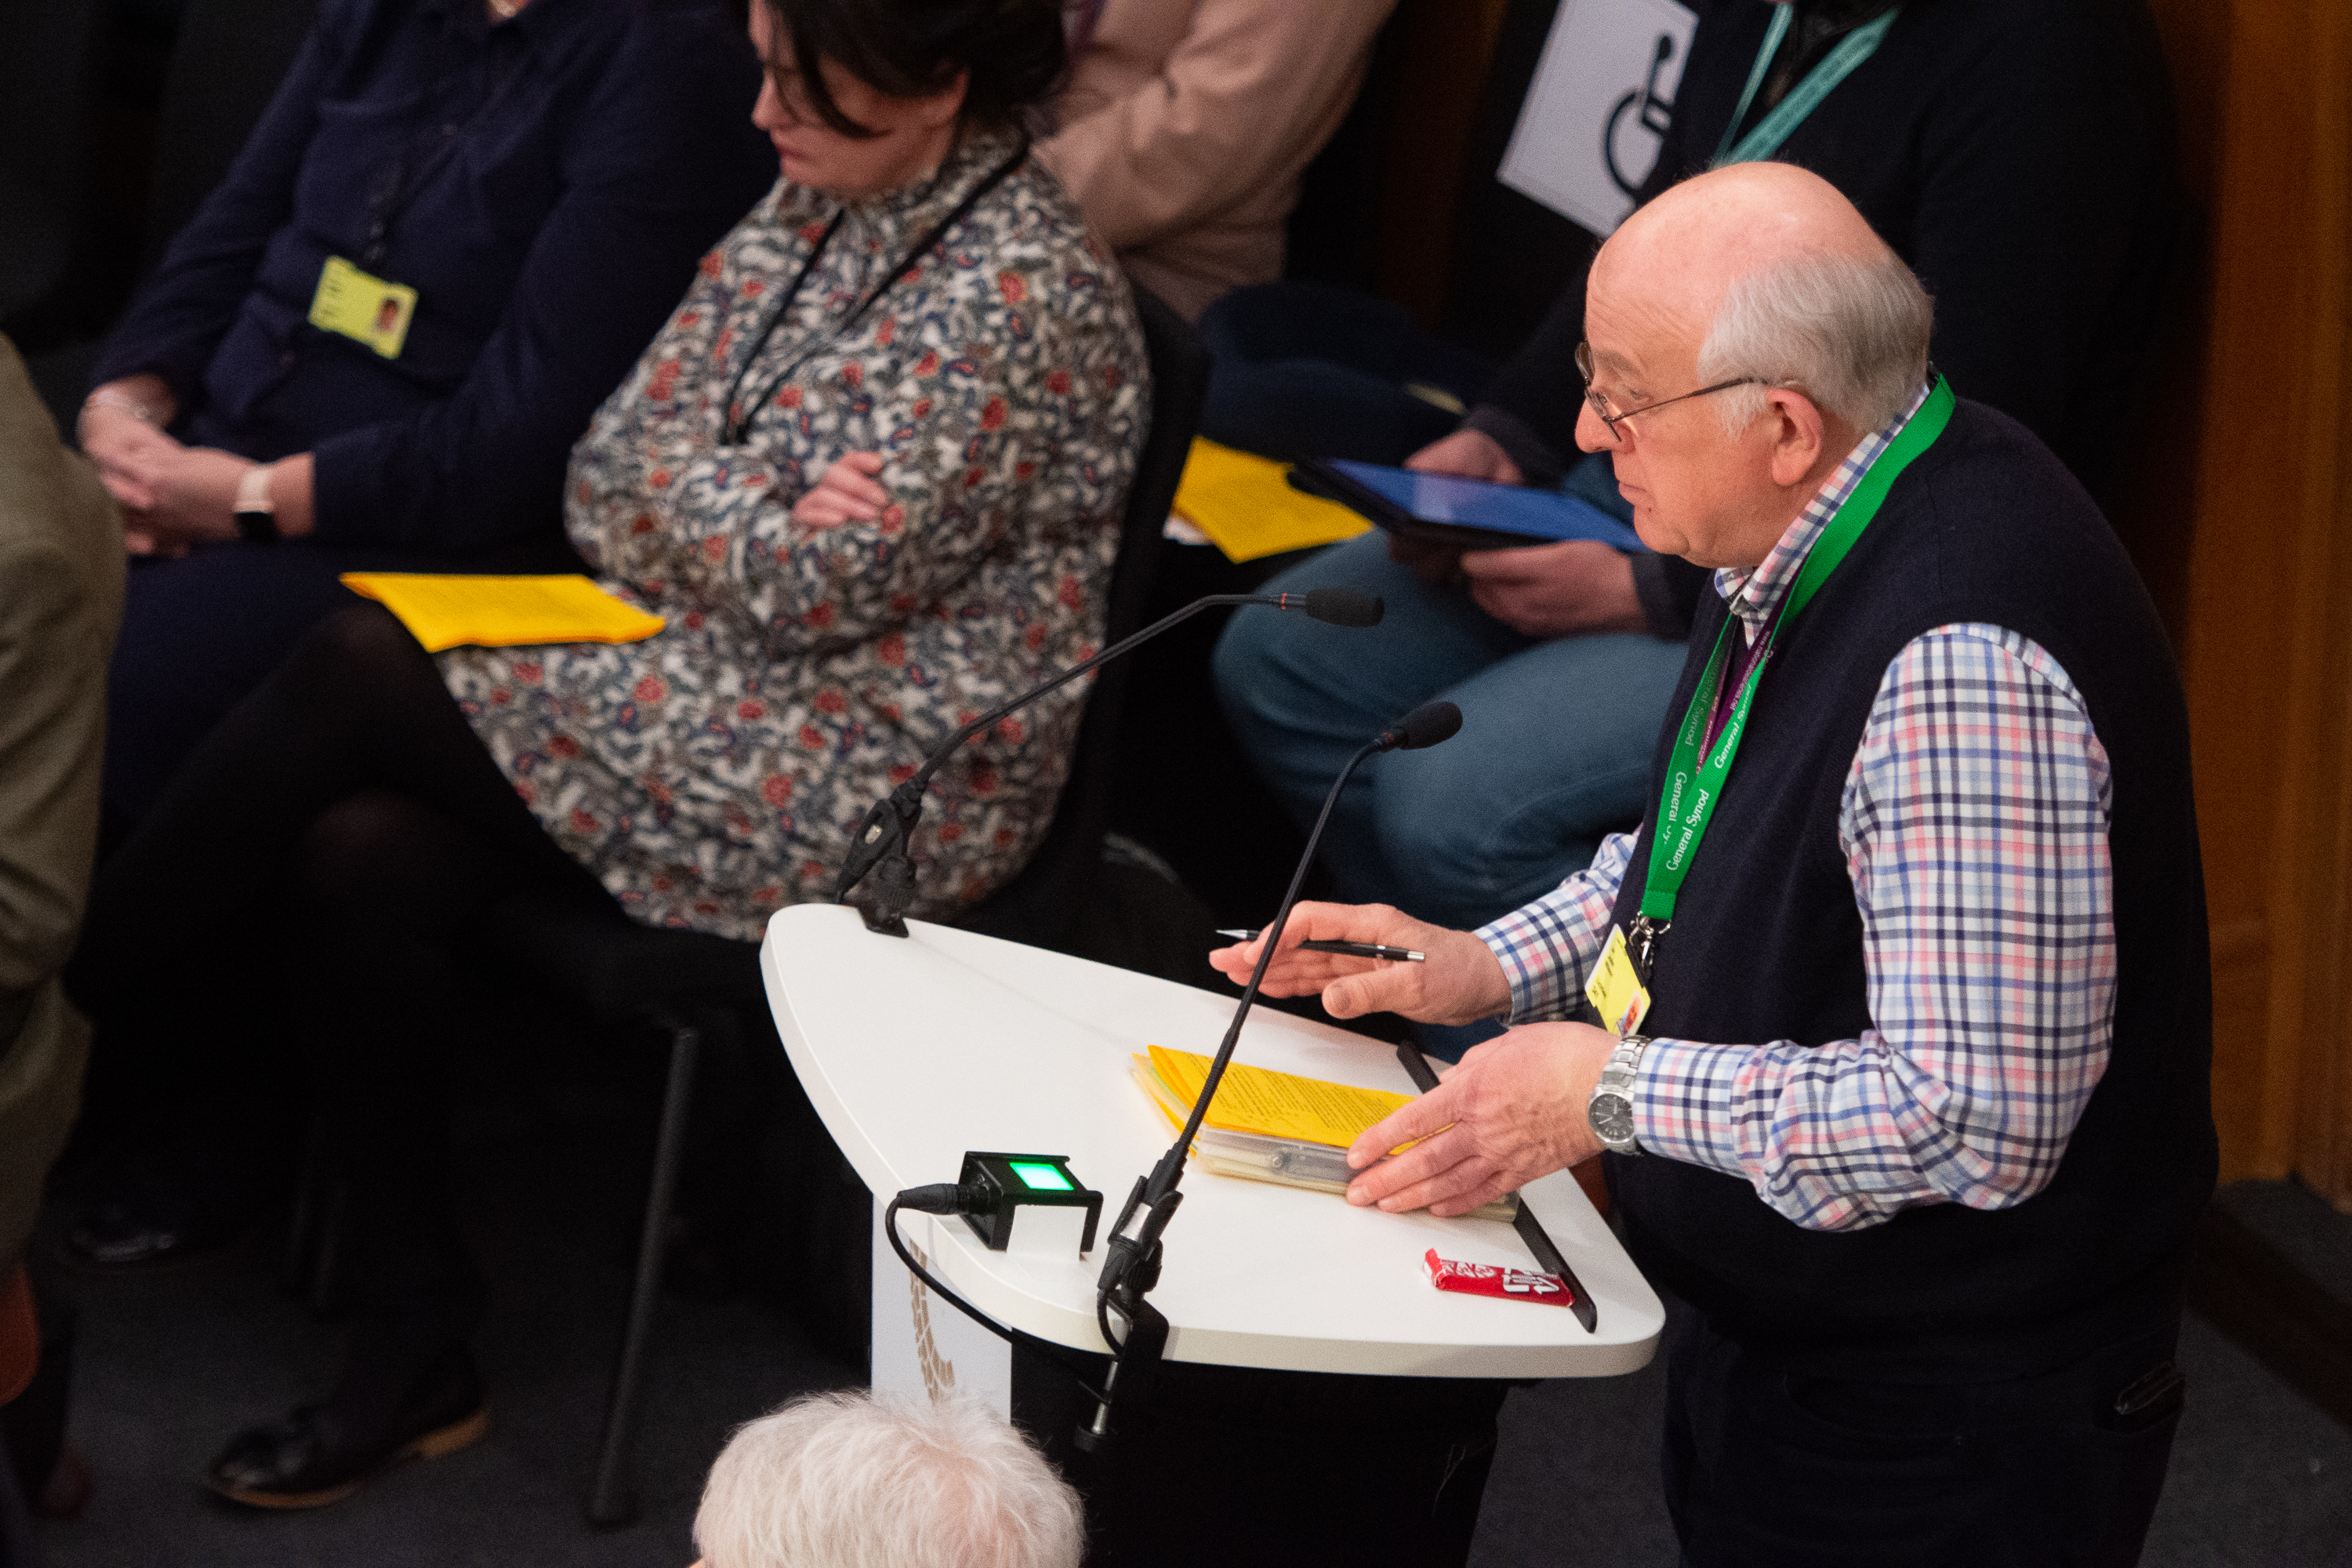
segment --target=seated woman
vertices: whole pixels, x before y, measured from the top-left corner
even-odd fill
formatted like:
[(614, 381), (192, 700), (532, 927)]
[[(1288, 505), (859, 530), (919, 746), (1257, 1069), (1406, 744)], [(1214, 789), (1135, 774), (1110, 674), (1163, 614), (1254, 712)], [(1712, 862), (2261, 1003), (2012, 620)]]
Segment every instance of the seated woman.
[(739, 107), (755, 90), (758, 65), (719, 0), (331, 0), (231, 172), (182, 232), (105, 348), (79, 435), (149, 558), (135, 566), (110, 683), (106, 796), (116, 833), (147, 811), (194, 744), (277, 665), (311, 623), (345, 599), (335, 580), (346, 569), (571, 569), (557, 505), (566, 453), (692, 276), (696, 261), (774, 178), (772, 159)]
[[(1149, 414), (1148, 363), (1128, 286), (1056, 183), (1028, 158), (1020, 119), (1059, 72), (1064, 49), (1055, 0), (759, 0), (751, 30), (771, 68), (753, 118), (773, 139), (784, 179), (725, 241), (575, 451), (566, 497), (572, 538), (615, 591), (667, 617), (661, 634), (635, 644), (454, 650), (434, 661), (383, 612), (364, 605), (331, 617), (200, 747), (163, 802), (100, 879), (78, 980), (100, 1025), (100, 1055), (117, 1051), (215, 1146), (235, 1146), (278, 984), (299, 977), (292, 1005), (348, 1192), (357, 1309), (348, 1366), (329, 1399), (238, 1436), (212, 1468), (211, 1484), (233, 1499), (283, 1508), (332, 1500), (392, 1458), (453, 1447), (480, 1429), (483, 1390), (466, 1348), (483, 1295), (448, 1210), (436, 1078), (463, 1019), (455, 975), (504, 894), (536, 889), (625, 916), (750, 939), (780, 903), (820, 896), (862, 811), (971, 712), (1083, 657), (1100, 638), (1121, 506)], [(1083, 699), (1066, 689), (973, 743), (937, 775), (938, 799), (916, 847), (929, 910), (948, 910), (1009, 879), (1044, 832), (1069, 759)]]

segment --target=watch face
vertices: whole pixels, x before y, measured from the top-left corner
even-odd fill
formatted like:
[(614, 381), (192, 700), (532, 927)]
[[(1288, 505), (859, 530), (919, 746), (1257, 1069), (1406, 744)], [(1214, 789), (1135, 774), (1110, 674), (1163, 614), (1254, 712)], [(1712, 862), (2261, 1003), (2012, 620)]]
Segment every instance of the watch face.
[(1635, 1134), (1631, 1100), (1622, 1094), (1605, 1092), (1595, 1096), (1590, 1100), (1589, 1118), (1596, 1132), (1606, 1143), (1627, 1143), (1633, 1140)]

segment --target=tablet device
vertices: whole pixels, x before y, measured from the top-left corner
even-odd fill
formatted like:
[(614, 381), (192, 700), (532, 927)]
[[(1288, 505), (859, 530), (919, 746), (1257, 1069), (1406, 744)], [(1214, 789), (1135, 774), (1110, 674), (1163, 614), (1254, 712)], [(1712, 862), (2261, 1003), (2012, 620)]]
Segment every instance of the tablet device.
[(1578, 539), (1596, 540), (1629, 552), (1645, 550), (1634, 529), (1585, 501), (1554, 489), (1516, 486), (1343, 459), (1307, 458), (1297, 463), (1291, 479), (1297, 487), (1337, 500), (1391, 531), (1462, 550), (1512, 548)]

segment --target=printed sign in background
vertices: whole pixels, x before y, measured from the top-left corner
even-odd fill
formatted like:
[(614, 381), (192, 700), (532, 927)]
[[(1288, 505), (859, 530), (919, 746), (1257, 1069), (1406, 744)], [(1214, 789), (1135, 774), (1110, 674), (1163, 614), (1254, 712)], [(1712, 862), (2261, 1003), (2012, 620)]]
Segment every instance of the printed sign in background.
[(1655, 163), (1696, 22), (1696, 15), (1675, 0), (1561, 0), (1497, 176), (1501, 181), (1600, 236), (1611, 233), (1633, 209), (1633, 195)]

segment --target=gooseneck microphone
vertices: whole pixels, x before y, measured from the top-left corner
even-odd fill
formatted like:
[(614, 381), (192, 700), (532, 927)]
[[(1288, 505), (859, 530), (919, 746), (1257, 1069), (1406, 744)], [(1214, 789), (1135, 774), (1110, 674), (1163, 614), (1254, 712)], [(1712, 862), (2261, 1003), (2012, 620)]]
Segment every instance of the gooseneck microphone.
[(1418, 707), (1380, 734), (1352, 759), (1341, 773), (1339, 783), (1343, 784), (1353, 767), (1366, 755), (1391, 750), (1415, 750), (1434, 746), (1453, 737), (1462, 728), (1463, 719), (1459, 707), (1449, 701), (1434, 700)]
[(1381, 621), (1385, 605), (1378, 595), (1344, 588), (1319, 588), (1301, 594), (1209, 595), (1202, 597), (963, 725), (929, 756), (916, 773), (871, 806), (856, 831), (834, 891), (835, 903), (844, 902), (870, 873), (874, 879), (871, 901), (863, 917), (869, 931), (907, 937), (904, 913), (915, 899), (916, 879), (909, 847), (930, 777), (961, 745), (1037, 699), (1155, 637), (1204, 609), (1227, 605), (1265, 605), (1304, 612), (1313, 619), (1344, 627), (1369, 627)]
[[(1114, 1226), (1097, 1287), (1097, 1326), (1114, 1358), (1092, 1418), (1079, 1427), (1074, 1439), (1084, 1451), (1097, 1451), (1111, 1438), (1110, 1412), (1115, 1397), (1145, 1398), (1165, 1346), (1169, 1324), (1146, 1298), (1160, 1278), (1161, 1235), (1182, 1198), (1179, 1184), (1186, 1157), (1236, 1047), (1240, 1032), (1255, 1001), (1336, 802), (1360, 763), (1376, 752), (1426, 748), (1450, 739), (1462, 728), (1462, 713), (1453, 702), (1433, 700), (1416, 708), (1360, 747), (1342, 767), (1328, 794), (1276, 916), (1263, 931), (1261, 953), (1181, 1131), (1147, 1176), (1138, 1178)], [(1114, 1315), (1126, 1324), (1120, 1334), (1111, 1332)]]

